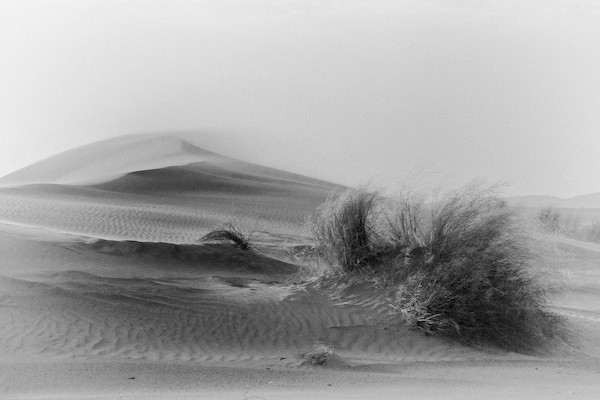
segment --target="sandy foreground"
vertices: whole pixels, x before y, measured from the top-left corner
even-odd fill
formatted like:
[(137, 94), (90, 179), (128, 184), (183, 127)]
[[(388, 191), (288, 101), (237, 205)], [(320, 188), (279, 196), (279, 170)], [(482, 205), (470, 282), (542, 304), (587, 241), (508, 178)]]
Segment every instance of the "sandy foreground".
[[(552, 237), (543, 238), (549, 273), (561, 283), (553, 301), (557, 311), (568, 317), (578, 338), (575, 344), (558, 348), (552, 355), (536, 356), (476, 350), (445, 339), (427, 337), (407, 329), (393, 319), (367, 288), (343, 300), (329, 296), (327, 291), (293, 285), (307, 239), (305, 220), (335, 187), (319, 181), (227, 159), (170, 138), (149, 146), (153, 157), (126, 163), (117, 156), (124, 143), (105, 144), (85, 151), (85, 160), (109, 153), (118, 170), (85, 184), (69, 181), (69, 176), (79, 176), (59, 159), (20, 174), (27, 184), (0, 189), (0, 399), (86, 398), (99, 399), (225, 398), (230, 399), (361, 398), (477, 399), (481, 398), (600, 399), (600, 246)], [(231, 222), (252, 233), (257, 251), (244, 252), (226, 244), (197, 244), (198, 238), (216, 225)], [(335, 356), (328, 366), (311, 365), (306, 354), (317, 344), (333, 347)], [(34, 180), (40, 169), (56, 180), (43, 184)], [(89, 169), (80, 174), (89, 179), (96, 172)], [(168, 157), (162, 157), (159, 148), (168, 149)], [(128, 138), (126, 149), (136, 145)], [(77, 161), (71, 152), (69, 163)]]

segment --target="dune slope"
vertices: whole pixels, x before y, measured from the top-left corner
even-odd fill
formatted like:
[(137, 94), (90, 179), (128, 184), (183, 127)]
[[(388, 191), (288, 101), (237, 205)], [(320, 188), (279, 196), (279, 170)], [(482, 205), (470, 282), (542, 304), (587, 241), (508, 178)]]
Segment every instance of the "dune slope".
[(102, 182), (119, 177), (128, 172), (203, 161), (211, 158), (216, 155), (204, 150), (190, 146), (184, 146), (184, 142), (176, 136), (154, 136), (128, 135), (94, 143), (73, 149), (48, 158), (14, 172), (0, 179), (0, 185), (18, 185), (40, 183), (73, 184), (85, 184)]
[(238, 161), (206, 151), (173, 136), (149, 138), (134, 136), (102, 142), (67, 152), (18, 171), (0, 180), (4, 184), (12, 183), (0, 190), (0, 220), (7, 222), (113, 239), (167, 241), (176, 243), (193, 242), (209, 229), (224, 223), (234, 223), (246, 232), (267, 230), (272, 233), (283, 232), (298, 235), (303, 233), (303, 223), (319, 204), (337, 187), (333, 184), (274, 169)]

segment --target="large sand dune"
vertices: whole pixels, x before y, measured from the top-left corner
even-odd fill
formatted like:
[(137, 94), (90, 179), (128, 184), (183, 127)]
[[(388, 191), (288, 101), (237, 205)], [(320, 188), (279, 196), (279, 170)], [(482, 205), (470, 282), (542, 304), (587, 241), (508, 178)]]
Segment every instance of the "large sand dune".
[(234, 223), (246, 232), (266, 230), (276, 233), (303, 234), (302, 226), (311, 212), (337, 187), (333, 184), (269, 168), (238, 161), (206, 151), (175, 137), (156, 137), (132, 136), (82, 147), (43, 161), (0, 179), (7, 187), (0, 191), (0, 219), (6, 222), (41, 227), (104, 238), (187, 243), (193, 242), (209, 229), (224, 223)]
[[(0, 190), (0, 398), (266, 398), (367, 398), (511, 398), (525, 394), (531, 398), (598, 398), (600, 394), (600, 268), (600, 246), (568, 240), (543, 237), (554, 274), (565, 279), (554, 299), (555, 309), (569, 318), (579, 337), (577, 344), (543, 357), (477, 350), (440, 338), (427, 337), (407, 329), (393, 319), (374, 291), (367, 287), (342, 300), (330, 295), (327, 287), (298, 286), (293, 279), (299, 268), (294, 254), (307, 242), (305, 220), (336, 186), (328, 183), (237, 161), (202, 150), (176, 138), (128, 137), (67, 153), (6, 177), (9, 187)], [(198, 244), (196, 240), (214, 226), (232, 222), (253, 235), (256, 249), (248, 253), (227, 244)], [(328, 367), (311, 365), (306, 355), (316, 345), (330, 346), (336, 353)], [(133, 148), (144, 150), (132, 157)]]

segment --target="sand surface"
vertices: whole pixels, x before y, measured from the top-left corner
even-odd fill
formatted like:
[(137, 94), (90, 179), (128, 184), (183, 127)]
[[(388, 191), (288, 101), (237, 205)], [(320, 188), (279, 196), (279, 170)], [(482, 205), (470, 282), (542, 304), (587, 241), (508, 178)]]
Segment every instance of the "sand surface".
[[(100, 398), (104, 399), (215, 398), (251, 399), (310, 398), (574, 398), (600, 399), (600, 246), (556, 237), (542, 237), (551, 275), (562, 283), (553, 298), (556, 311), (568, 317), (578, 337), (576, 343), (544, 357), (476, 350), (442, 338), (425, 337), (400, 325), (367, 289), (347, 299), (335, 299), (327, 291), (293, 284), (303, 246), (307, 242), (306, 219), (333, 189), (335, 185), (221, 157), (170, 138), (152, 142), (152, 156), (126, 162), (120, 159), (134, 143), (128, 140), (88, 147), (84, 156), (99, 160), (108, 151), (117, 169), (92, 177), (94, 169), (88, 165), (83, 173), (73, 166), (76, 153), (50, 160), (45, 179), (33, 184), (36, 169), (21, 173), (28, 185), (17, 185), (14, 178), (0, 195), (0, 398)], [(257, 249), (248, 253), (226, 244), (197, 244), (199, 238), (216, 225), (231, 222), (252, 235)], [(311, 365), (305, 355), (320, 344), (332, 347), (336, 355), (327, 367)], [(67, 178), (82, 175), (92, 178), (94, 184), (67, 183)]]

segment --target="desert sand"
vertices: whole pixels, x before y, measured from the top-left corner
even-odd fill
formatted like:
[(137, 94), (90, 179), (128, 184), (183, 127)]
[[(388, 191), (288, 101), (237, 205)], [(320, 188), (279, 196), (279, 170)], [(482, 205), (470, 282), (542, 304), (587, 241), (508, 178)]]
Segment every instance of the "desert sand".
[[(174, 136), (129, 136), (80, 148), (35, 164), (0, 180), (0, 366), (0, 399), (103, 399), (224, 398), (230, 399), (361, 398), (478, 399), (483, 398), (600, 399), (600, 245), (552, 236), (540, 236), (549, 274), (559, 283), (553, 297), (554, 310), (568, 318), (577, 338), (572, 344), (560, 346), (552, 353), (537, 356), (471, 348), (451, 340), (411, 331), (389, 315), (389, 310), (368, 287), (344, 299), (331, 296), (327, 289), (298, 284), (298, 273), (308, 239), (306, 220), (337, 186), (326, 182), (227, 158), (201, 149)], [(232, 223), (251, 236), (255, 248), (248, 253), (225, 243), (198, 243), (199, 238), (215, 226)], [(317, 345), (328, 345), (336, 354), (326, 366), (313, 365), (306, 355)]]

